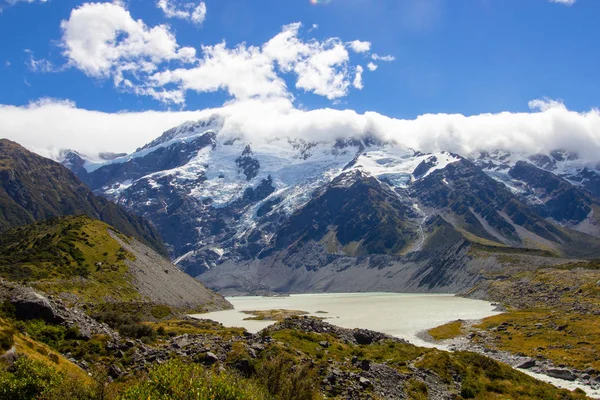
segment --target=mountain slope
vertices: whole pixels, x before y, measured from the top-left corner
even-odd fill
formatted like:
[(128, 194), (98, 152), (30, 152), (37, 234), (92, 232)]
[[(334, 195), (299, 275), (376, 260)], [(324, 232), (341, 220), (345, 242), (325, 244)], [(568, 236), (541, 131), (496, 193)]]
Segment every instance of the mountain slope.
[[(545, 256), (551, 265), (554, 257), (585, 258), (600, 256), (600, 230), (595, 229), (594, 211), (598, 201), (582, 182), (592, 182), (599, 171), (573, 156), (557, 152), (545, 156), (487, 153), (471, 159), (445, 151), (425, 155), (394, 142), (383, 141), (367, 131), (359, 137), (312, 142), (292, 137), (261, 138), (222, 132), (227, 117), (217, 117), (190, 123), (172, 129), (130, 155), (100, 163), (72, 158), (64, 161), (99, 194), (152, 221), (166, 240), (171, 256), (179, 267), (214, 288), (230, 292), (360, 290), (453, 290), (477, 279), (476, 269), (484, 264), (477, 251)], [(533, 194), (550, 179), (561, 183), (548, 193), (546, 204)], [(524, 163), (533, 168), (536, 176), (530, 183), (515, 175)], [(498, 266), (498, 258), (492, 253), (490, 265)], [(577, 199), (577, 209), (573, 211), (569, 199)]]
[(162, 254), (167, 254), (156, 230), (144, 219), (136, 216), (102, 197), (97, 197), (70, 171), (60, 164), (32, 153), (15, 143), (5, 139), (0, 139), (0, 232), (14, 227), (31, 223), (53, 217), (69, 215), (84, 215), (104, 221), (128, 235), (135, 236), (147, 243)]
[(106, 302), (113, 303), (137, 302), (164, 305), (177, 309), (219, 309), (231, 307), (226, 300), (206, 288), (171, 264), (154, 251), (134, 238), (126, 236), (102, 222), (83, 216), (54, 218), (38, 223), (16, 228), (0, 234), (0, 277), (14, 281), (24, 281), (47, 293), (59, 296), (71, 303), (86, 304), (92, 308)]

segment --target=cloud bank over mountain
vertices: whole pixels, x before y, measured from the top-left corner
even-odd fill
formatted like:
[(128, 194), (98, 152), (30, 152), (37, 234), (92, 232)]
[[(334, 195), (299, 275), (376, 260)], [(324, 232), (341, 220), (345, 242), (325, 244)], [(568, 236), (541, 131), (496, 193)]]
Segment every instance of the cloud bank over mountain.
[(274, 137), (295, 137), (313, 141), (328, 140), (357, 136), (370, 133), (387, 140), (394, 140), (410, 148), (425, 152), (445, 150), (467, 155), (474, 152), (500, 149), (533, 154), (559, 149), (577, 152), (581, 157), (593, 162), (600, 162), (600, 111), (596, 109), (585, 112), (571, 111), (561, 102), (544, 99), (530, 102), (531, 112), (484, 114), (469, 116), (458, 114), (426, 114), (410, 120), (390, 118), (375, 112), (358, 113), (351, 110), (319, 109), (308, 111), (296, 108), (288, 99), (278, 99), (238, 101), (221, 107), (199, 111), (156, 111), (109, 113), (81, 109), (71, 102), (46, 99), (20, 107), (8, 105), (0, 105), (0, 136), (14, 140), (45, 156), (56, 156), (59, 150), (69, 148), (91, 155), (103, 151), (130, 152), (157, 137), (164, 131), (187, 121), (205, 118), (218, 114), (226, 118), (222, 134), (228, 136), (245, 136), (253, 140), (267, 140)]

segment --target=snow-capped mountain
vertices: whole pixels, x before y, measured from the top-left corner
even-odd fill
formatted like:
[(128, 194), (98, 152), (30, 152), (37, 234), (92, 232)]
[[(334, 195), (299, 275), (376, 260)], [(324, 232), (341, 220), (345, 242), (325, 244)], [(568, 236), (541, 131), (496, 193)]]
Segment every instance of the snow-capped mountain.
[[(64, 153), (63, 162), (96, 192), (151, 220), (162, 234), (176, 263), (189, 273), (211, 283), (213, 287), (249, 291), (259, 288), (270, 290), (318, 289), (324, 280), (315, 276), (330, 268), (343, 268), (337, 263), (351, 259), (358, 265), (366, 258), (368, 267), (378, 256), (399, 266), (411, 264), (414, 272), (431, 264), (432, 257), (443, 260), (440, 255), (465, 242), (493, 248), (527, 248), (533, 251), (580, 257), (593, 255), (591, 244), (599, 243), (596, 212), (600, 190), (600, 176), (596, 166), (586, 165), (573, 154), (557, 151), (547, 155), (514, 154), (499, 151), (463, 156), (446, 152), (424, 154), (394, 142), (382, 140), (366, 131), (363, 136), (336, 140), (308, 141), (293, 137), (250, 138), (245, 135), (222, 134), (224, 118), (215, 116), (205, 120), (187, 123), (171, 130), (131, 154), (97, 162), (90, 161), (73, 152)], [(285, 274), (290, 268), (316, 272), (307, 279), (306, 274)], [(433, 272), (429, 271), (413, 284), (420, 285)]]

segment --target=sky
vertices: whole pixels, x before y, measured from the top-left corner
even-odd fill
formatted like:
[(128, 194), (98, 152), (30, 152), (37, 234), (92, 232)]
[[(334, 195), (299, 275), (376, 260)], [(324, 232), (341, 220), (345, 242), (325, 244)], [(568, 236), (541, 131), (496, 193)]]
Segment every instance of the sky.
[[(90, 153), (101, 151), (131, 151), (177, 124), (216, 112), (235, 114), (236, 122), (230, 128), (270, 131), (260, 116), (269, 115), (279, 130), (301, 135), (347, 135), (378, 126), (383, 136), (396, 137), (421, 150), (479, 150), (493, 146), (544, 152), (548, 146), (572, 147), (575, 152), (600, 152), (599, 71), (600, 2), (596, 0), (285, 0), (143, 0), (86, 2), (78, 0), (0, 0), (0, 137), (7, 137), (48, 156), (68, 147)], [(298, 115), (306, 127), (297, 130)]]

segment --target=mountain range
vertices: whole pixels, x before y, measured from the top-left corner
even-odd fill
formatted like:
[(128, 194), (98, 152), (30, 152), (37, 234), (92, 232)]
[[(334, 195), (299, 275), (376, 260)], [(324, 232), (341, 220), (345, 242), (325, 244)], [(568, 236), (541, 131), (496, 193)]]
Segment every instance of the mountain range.
[(312, 291), (457, 291), (471, 286), (485, 270), (501, 270), (508, 261), (552, 265), (560, 259), (596, 258), (600, 252), (600, 227), (599, 223), (600, 167), (581, 159), (575, 154), (559, 150), (544, 154), (519, 154), (496, 150), (463, 155), (443, 151), (426, 154), (366, 132), (360, 136), (314, 142), (287, 136), (264, 138), (223, 132), (226, 117), (216, 115), (208, 119), (182, 124), (126, 156), (115, 154), (97, 162), (72, 150), (62, 152), (60, 161), (97, 194), (150, 221), (162, 237), (175, 264), (210, 287), (225, 293), (299, 292)]

